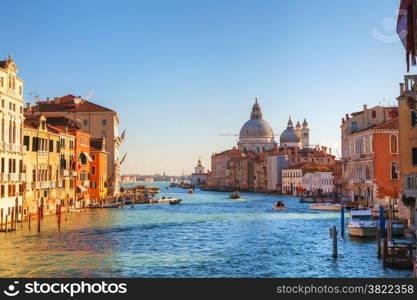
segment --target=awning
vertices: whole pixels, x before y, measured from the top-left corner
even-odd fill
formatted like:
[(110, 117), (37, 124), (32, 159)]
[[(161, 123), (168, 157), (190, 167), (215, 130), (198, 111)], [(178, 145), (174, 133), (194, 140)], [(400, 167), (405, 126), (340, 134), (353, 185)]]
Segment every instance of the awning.
[(93, 162), (93, 160), (89, 154), (87, 152), (83, 151), (82, 153), (81, 151), (80, 157), (81, 155), (81, 154), (85, 156), (88, 162)]
[(83, 186), (77, 186), (77, 190), (80, 192), (85, 192), (88, 190)]

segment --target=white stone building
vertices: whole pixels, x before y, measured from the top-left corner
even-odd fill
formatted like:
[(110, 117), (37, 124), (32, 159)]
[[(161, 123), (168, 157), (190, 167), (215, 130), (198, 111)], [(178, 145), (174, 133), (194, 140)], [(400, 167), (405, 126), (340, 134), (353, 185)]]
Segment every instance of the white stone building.
[(201, 160), (199, 159), (195, 168), (194, 173), (191, 174), (190, 179), (191, 185), (196, 186), (204, 185), (207, 180), (208, 176), (208, 173), (205, 173), (205, 169), (201, 162)]
[(300, 164), (292, 167), (287, 168), (282, 170), (282, 192), (287, 194), (296, 195), (298, 190), (299, 191), (302, 187), (303, 167), (304, 164)]
[(4, 220), (7, 214), (10, 221), (12, 208), (18, 206), (19, 218), (22, 207), (22, 194), (24, 193), (25, 169), (23, 162), (23, 146), (22, 148), (23, 139), (22, 135), (24, 118), (23, 113), (23, 107), (24, 103), (23, 94), (23, 80), (17, 77), (18, 70), (14, 61), (9, 57), (5, 60), (0, 62), (0, 106), (1, 110), (0, 149), (0, 216)]
[(333, 172), (330, 171), (326, 172), (308, 172), (303, 175), (302, 180), (302, 188), (310, 194), (316, 195), (325, 194), (330, 194), (334, 192), (334, 181)]

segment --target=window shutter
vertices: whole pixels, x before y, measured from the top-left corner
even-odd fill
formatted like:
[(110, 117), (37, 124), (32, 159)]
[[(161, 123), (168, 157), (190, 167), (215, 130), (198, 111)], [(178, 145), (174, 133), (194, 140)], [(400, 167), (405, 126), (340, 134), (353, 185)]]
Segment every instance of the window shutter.
[(411, 111), (411, 125), (412, 127), (416, 127), (417, 123), (417, 115), (416, 111)]
[(413, 165), (417, 165), (417, 148), (412, 148), (412, 157)]
[(32, 151), (38, 151), (38, 139), (37, 137), (33, 137), (32, 147)]

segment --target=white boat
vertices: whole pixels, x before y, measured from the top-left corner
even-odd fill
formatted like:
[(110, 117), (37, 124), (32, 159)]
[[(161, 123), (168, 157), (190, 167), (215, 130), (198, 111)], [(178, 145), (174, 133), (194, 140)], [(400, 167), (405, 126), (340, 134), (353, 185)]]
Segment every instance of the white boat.
[(352, 209), (350, 213), (351, 214), (351, 218), (347, 226), (349, 235), (355, 237), (371, 237), (376, 236), (377, 230), (377, 221), (372, 218), (372, 209)]
[(311, 204), (309, 207), (309, 209), (314, 210), (331, 211), (339, 211), (342, 209), (342, 205), (341, 204), (323, 203), (314, 203), (316, 204)]

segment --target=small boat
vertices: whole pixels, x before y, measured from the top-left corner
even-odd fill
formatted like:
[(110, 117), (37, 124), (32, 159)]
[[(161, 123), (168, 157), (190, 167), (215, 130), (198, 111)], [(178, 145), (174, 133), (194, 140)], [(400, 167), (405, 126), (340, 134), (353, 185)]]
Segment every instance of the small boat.
[(314, 210), (332, 211), (340, 211), (342, 207), (342, 205), (341, 204), (337, 204), (325, 203), (324, 204), (320, 203), (314, 203), (316, 204), (311, 204), (309, 207), (309, 209)]
[(240, 193), (237, 191), (236, 191), (234, 192), (230, 195), (231, 200), (232, 199), (240, 199), (241, 197), (240, 198)]
[(284, 202), (280, 201), (278, 201), (274, 204), (273, 209), (274, 210), (278, 210), (282, 211), (283, 210), (287, 210), (287, 207), (286, 207)]
[(180, 204), (182, 200), (180, 199), (172, 199), (174, 200), (169, 200), (169, 204), (172, 205)]
[(169, 187), (176, 187), (177, 185), (178, 184), (172, 183), (170, 183)]
[(377, 221), (372, 218), (372, 209), (362, 209), (356, 208), (358, 209), (352, 209), (350, 213), (351, 215), (351, 220), (349, 221), (347, 226), (349, 235), (355, 237), (371, 237), (376, 236), (377, 230)]
[(189, 191), (188, 189), (188, 194), (193, 194), (194, 191), (191, 189)]

